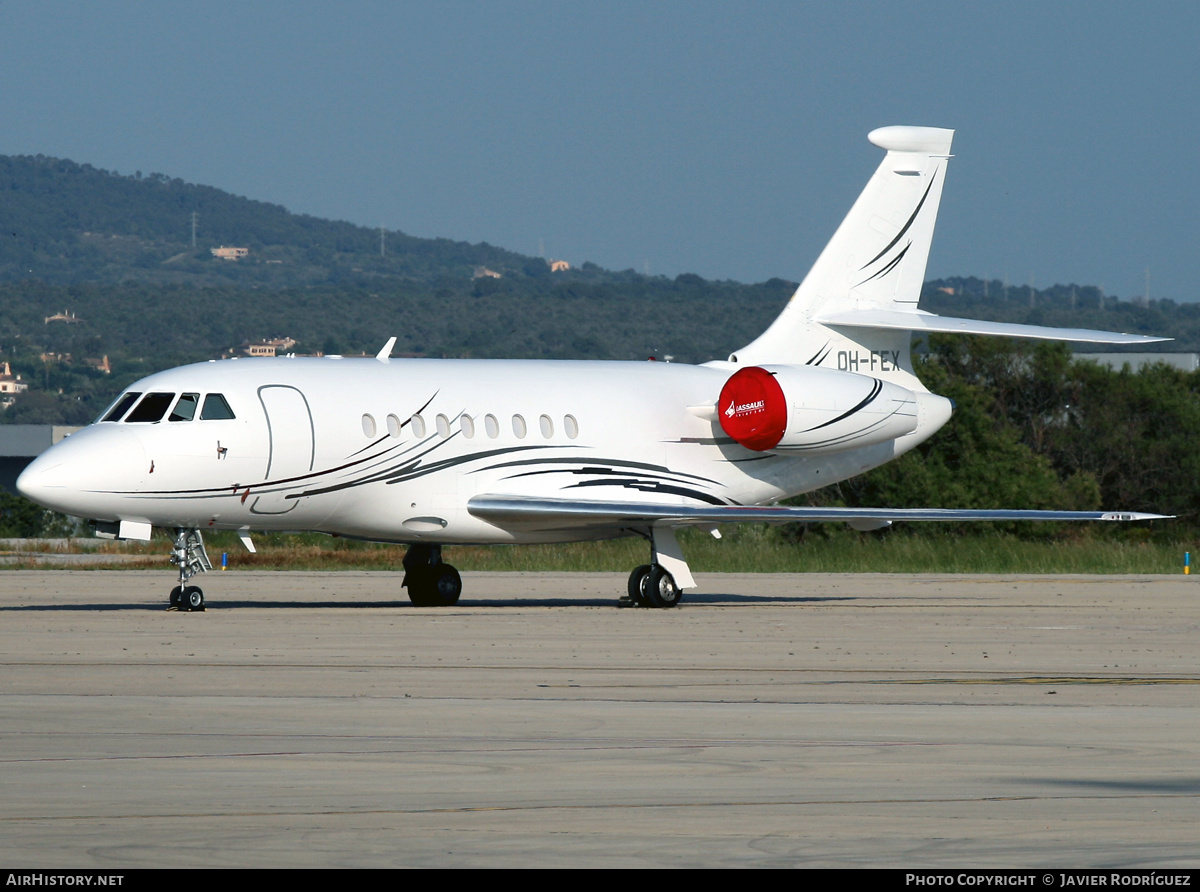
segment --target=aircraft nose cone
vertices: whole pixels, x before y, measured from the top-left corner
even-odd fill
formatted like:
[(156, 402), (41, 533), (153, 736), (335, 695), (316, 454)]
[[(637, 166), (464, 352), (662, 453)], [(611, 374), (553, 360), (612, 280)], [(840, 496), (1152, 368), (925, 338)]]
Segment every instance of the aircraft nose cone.
[(47, 453), (43, 453), (26, 467), (16, 479), (16, 489), (22, 496), (40, 504), (45, 504), (46, 498), (56, 490), (61, 490), (65, 484), (62, 463), (58, 458)]
[(47, 508), (71, 515), (100, 519), (112, 511), (112, 490), (127, 488), (134, 481), (124, 479), (144, 465), (144, 451), (137, 437), (115, 425), (88, 427), (55, 445), (34, 460), (18, 477), (15, 486), (21, 495)]

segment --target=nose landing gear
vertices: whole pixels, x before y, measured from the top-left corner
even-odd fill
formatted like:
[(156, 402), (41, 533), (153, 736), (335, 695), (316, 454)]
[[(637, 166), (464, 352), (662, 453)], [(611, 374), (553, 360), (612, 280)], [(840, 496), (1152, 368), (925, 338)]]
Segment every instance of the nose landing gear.
[(170, 592), (168, 609), (192, 612), (201, 612), (205, 610), (203, 592), (199, 587), (186, 585), (188, 581), (193, 575), (211, 570), (212, 566), (205, 549), (199, 529), (176, 528), (174, 532), (174, 542), (170, 561), (179, 567), (179, 584)]

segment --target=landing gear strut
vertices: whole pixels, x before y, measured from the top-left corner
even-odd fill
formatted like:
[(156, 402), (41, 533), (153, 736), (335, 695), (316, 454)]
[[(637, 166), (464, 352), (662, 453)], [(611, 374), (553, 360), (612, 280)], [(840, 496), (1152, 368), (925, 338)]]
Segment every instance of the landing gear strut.
[(194, 575), (211, 570), (212, 566), (205, 549), (200, 531), (196, 529), (178, 528), (174, 530), (174, 542), (170, 561), (179, 567), (179, 585), (172, 589), (169, 598), (169, 609), (193, 612), (205, 611), (203, 591), (199, 587), (187, 585), (187, 581)]
[(401, 585), (407, 587), (410, 600), (415, 606), (452, 606), (457, 603), (462, 589), (461, 577), (455, 567), (441, 561), (441, 545), (418, 544), (410, 546), (403, 559), (405, 575)]

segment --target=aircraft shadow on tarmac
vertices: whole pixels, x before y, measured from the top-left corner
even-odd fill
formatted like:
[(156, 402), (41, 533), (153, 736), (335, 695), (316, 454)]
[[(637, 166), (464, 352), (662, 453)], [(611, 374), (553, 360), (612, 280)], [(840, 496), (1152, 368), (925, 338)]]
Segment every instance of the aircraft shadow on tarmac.
[[(1157, 780), (1151, 779), (1123, 780), (1069, 779), (1059, 778), (1043, 778), (1040, 783), (1066, 787), (1128, 793), (1175, 795), (1194, 795), (1200, 792), (1200, 778), (1195, 777)], [(1022, 778), (1023, 783), (1029, 779)]]
[[(206, 610), (263, 609), (390, 609), (399, 608), (422, 612), (431, 611), (435, 613), (476, 608), (584, 608), (607, 607), (636, 609), (626, 601), (605, 597), (569, 598), (516, 598), (472, 599), (451, 607), (415, 607), (406, 599), (360, 600), (214, 600), (207, 603)], [(750, 605), (773, 604), (782, 606), (799, 604), (843, 602), (861, 600), (855, 597), (762, 596), (727, 593), (690, 594), (677, 610), (686, 609), (687, 605)], [(0, 613), (43, 612), (87, 612), (167, 610), (165, 604), (150, 602), (118, 603), (93, 602), (89, 603), (0, 605)]]

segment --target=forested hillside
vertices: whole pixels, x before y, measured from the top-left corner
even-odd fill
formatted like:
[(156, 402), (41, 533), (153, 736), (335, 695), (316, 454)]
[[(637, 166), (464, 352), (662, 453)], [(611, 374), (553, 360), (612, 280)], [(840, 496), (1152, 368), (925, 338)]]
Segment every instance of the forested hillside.
[[(385, 255), (380, 254), (380, 230), (290, 213), (280, 206), (235, 196), (212, 187), (191, 184), (156, 173), (125, 176), (68, 161), (40, 156), (0, 156), (0, 233), (0, 282), (33, 279), (46, 283), (146, 281), (203, 284), (232, 283), (247, 287), (338, 282), (345, 274), (363, 277), (398, 276), (427, 282), (444, 275), (469, 277), (479, 264), (503, 272), (520, 271), (530, 258), (484, 244), (472, 245), (447, 239), (419, 239), (393, 231), (385, 234)], [(248, 247), (251, 254), (236, 263), (215, 260), (209, 250), (222, 245)], [(194, 213), (196, 241), (192, 243)]]
[[(52, 286), (30, 283), (0, 285), (0, 356), (44, 395), (25, 394), (0, 417), (0, 423), (85, 423), (125, 385), (150, 371), (217, 357), (247, 341), (285, 335), (298, 341), (291, 352), (374, 353), (394, 334), (398, 338), (395, 355), (470, 357), (636, 359), (672, 357), (686, 363), (724, 357), (757, 335), (786, 302), (794, 286), (777, 280), (756, 286), (636, 276), (589, 281), (587, 271), (572, 277), (550, 276), (514, 282), (506, 279), (446, 280), (433, 289), (395, 279), (369, 288), (360, 284), (277, 290), (147, 284)], [(85, 362), (108, 355), (112, 374), (102, 374)], [(77, 322), (44, 322), (46, 317), (67, 308)]]

